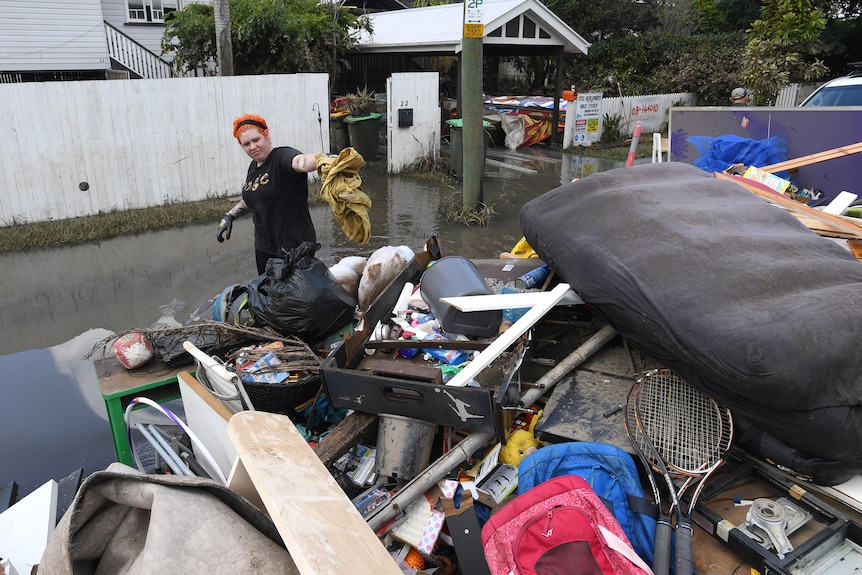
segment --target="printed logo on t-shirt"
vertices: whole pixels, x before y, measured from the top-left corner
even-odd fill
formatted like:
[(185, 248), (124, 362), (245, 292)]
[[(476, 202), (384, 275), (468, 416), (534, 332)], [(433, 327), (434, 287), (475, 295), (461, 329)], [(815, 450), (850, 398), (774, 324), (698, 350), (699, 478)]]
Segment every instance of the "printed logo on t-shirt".
[(247, 191), (254, 192), (261, 186), (265, 185), (269, 183), (269, 176), (268, 172), (258, 176), (253, 180), (247, 182), (242, 191)]

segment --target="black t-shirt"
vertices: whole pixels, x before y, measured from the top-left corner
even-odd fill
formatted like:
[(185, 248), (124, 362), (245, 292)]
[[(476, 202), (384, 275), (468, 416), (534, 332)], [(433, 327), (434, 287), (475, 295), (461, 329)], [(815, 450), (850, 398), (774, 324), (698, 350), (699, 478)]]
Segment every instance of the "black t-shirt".
[(306, 173), (297, 172), (292, 169), (291, 162), (300, 152), (292, 147), (275, 147), (271, 152), (266, 161), (259, 167), (253, 159), (250, 164), (246, 181), (242, 190), (242, 196), (253, 217), (255, 229), (255, 249), (282, 258), (281, 248), (289, 250), (306, 241), (316, 242), (316, 234), (308, 208), (308, 178)]

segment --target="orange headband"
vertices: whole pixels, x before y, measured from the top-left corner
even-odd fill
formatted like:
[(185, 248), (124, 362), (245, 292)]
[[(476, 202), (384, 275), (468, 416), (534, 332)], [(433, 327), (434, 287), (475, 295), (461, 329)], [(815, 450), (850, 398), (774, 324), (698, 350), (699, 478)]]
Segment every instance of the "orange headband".
[(240, 134), (250, 126), (257, 127), (265, 137), (269, 137), (267, 124), (263, 118), (259, 116), (250, 114), (246, 114), (233, 120), (233, 136), (239, 141)]

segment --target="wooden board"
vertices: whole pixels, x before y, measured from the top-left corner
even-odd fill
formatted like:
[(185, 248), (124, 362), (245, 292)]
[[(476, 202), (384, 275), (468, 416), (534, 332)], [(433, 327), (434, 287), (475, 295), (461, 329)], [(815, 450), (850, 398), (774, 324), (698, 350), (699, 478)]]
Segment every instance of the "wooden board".
[(799, 158), (765, 166), (758, 169), (771, 173), (775, 173), (781, 171), (794, 169), (808, 165), (844, 156), (862, 152), (862, 142), (854, 144), (840, 147), (808, 155)]
[[(544, 302), (547, 298), (547, 292), (532, 292), (466, 296), (457, 296), (440, 298), (441, 302), (446, 303), (463, 312), (529, 308)], [(556, 305), (577, 305), (585, 303), (575, 292), (570, 290)]]
[(829, 224), (855, 238), (862, 238), (862, 226), (841, 217), (828, 214), (805, 205), (749, 179), (739, 176), (715, 172), (713, 177), (732, 181), (744, 187), (767, 201), (780, 205), (794, 212), (800, 213), (809, 217)]
[(556, 385), (545, 406), (543, 414), (536, 427), (536, 433), (539, 438), (550, 442), (571, 441), (586, 441), (612, 444), (629, 453), (634, 452), (624, 429), (624, 414), (619, 407), (624, 405), (629, 391), (639, 375), (658, 364), (638, 353), (633, 357), (624, 345), (607, 345), (587, 360), (572, 374)]
[(488, 347), (473, 358), (470, 363), (450, 380), (446, 385), (454, 387), (465, 387), (483, 370), (487, 367), (519, 338), (536, 323), (566, 295), (571, 290), (568, 284), (560, 283), (551, 292), (542, 292), (542, 300), (528, 311), (511, 326), (494, 340)]
[(312, 449), (324, 465), (329, 466), (358, 443), (361, 443), (363, 438), (373, 433), (376, 441), (376, 427), (378, 416), (374, 414), (369, 414), (353, 411), (331, 430)]
[[(262, 412), (240, 412), (232, 417), (228, 425), (228, 434), (238, 453), (238, 476), (246, 474), (276, 526), (299, 570), (304, 575), (340, 574), (361, 575), (402, 575), (401, 571), (374, 533), (287, 416)], [(249, 489), (238, 480), (235, 490)]]
[[(196, 379), (187, 372), (179, 372), (178, 378), (187, 424), (194, 433), (212, 455), (223, 475), (228, 477), (236, 457), (236, 451), (227, 434), (227, 424), (233, 413), (205, 387)], [(202, 465), (213, 478), (218, 480), (218, 476), (204, 457), (197, 457), (198, 462)]]

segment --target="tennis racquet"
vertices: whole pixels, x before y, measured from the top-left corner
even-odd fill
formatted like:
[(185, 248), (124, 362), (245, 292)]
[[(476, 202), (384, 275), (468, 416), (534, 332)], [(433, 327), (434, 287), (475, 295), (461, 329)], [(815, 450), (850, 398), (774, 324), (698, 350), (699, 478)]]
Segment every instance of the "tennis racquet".
[[(625, 426), (626, 432), (636, 453), (644, 467), (653, 493), (655, 503), (659, 514), (657, 522), (654, 544), (653, 571), (654, 575), (669, 575), (672, 530), (671, 517), (675, 510), (679, 516), (680, 505), (675, 492), (675, 486), (666, 466), (649, 438), (645, 436), (637, 418), (636, 409), (636, 400), (639, 384), (635, 383), (630, 390), (627, 399), (625, 409)], [(666, 484), (671, 498), (670, 509), (665, 513), (659, 488), (652, 470), (661, 473)], [(649, 458), (645, 452), (649, 452)]]
[[(692, 572), (692, 537), (691, 514), (706, 480), (723, 462), (732, 440), (733, 432), (732, 418), (729, 411), (667, 369), (649, 371), (636, 383), (635, 404), (635, 416), (642, 436), (653, 449), (647, 449), (644, 453), (651, 465), (665, 475), (665, 480), (676, 478), (681, 484), (673, 497), (677, 513), (675, 574), (688, 575)], [(688, 506), (682, 505), (683, 495), (687, 488), (697, 484)]]

